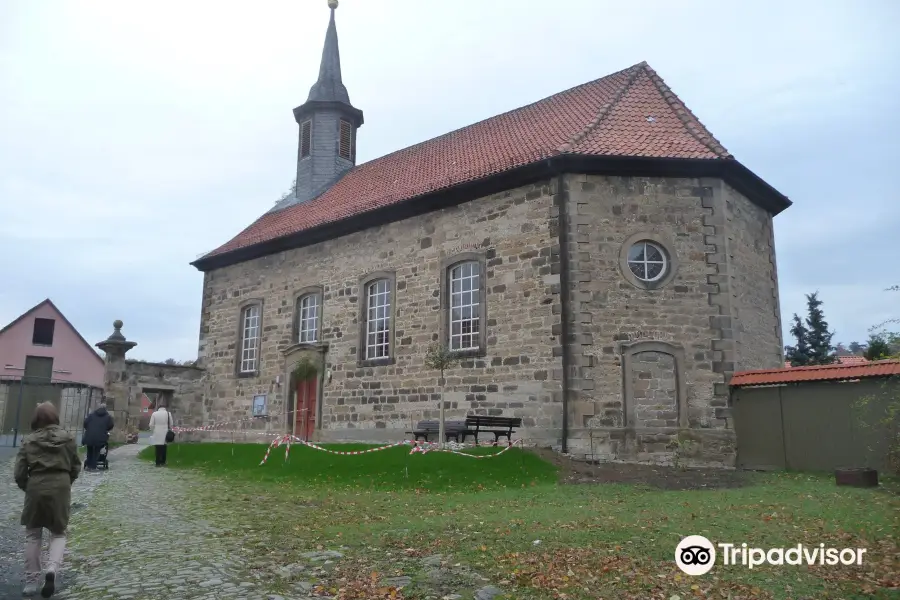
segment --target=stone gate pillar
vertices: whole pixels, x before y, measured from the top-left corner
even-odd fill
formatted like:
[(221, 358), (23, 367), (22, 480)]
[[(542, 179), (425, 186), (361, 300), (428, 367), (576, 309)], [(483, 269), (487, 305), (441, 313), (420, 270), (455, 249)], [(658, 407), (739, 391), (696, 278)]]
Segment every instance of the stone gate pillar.
[[(124, 324), (120, 319), (113, 322), (114, 332), (104, 341), (97, 343), (96, 346), (105, 353), (104, 393), (108, 409), (116, 421), (112, 437), (116, 441), (124, 440), (126, 424), (136, 426), (140, 417), (140, 405), (130, 393), (126, 372), (125, 354), (138, 344), (127, 340), (120, 331)], [(127, 414), (127, 423), (122, 421)]]

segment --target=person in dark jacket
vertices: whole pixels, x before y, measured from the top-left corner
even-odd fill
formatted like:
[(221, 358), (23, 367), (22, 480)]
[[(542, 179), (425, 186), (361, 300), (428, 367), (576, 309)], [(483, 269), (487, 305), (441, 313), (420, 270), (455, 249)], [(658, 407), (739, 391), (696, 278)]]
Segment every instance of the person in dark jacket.
[(107, 442), (109, 437), (109, 432), (113, 429), (114, 425), (113, 418), (108, 412), (105, 405), (101, 403), (96, 410), (87, 416), (84, 422), (84, 430), (83, 443), (87, 448), (87, 454), (85, 468), (88, 471), (96, 471), (99, 455), (102, 448)]
[(46, 566), (41, 594), (45, 598), (50, 598), (55, 591), (56, 577), (62, 563), (66, 542), (66, 533), (70, 515), (71, 487), (82, 469), (74, 437), (59, 426), (59, 413), (53, 404), (46, 402), (37, 406), (31, 423), (32, 431), (23, 441), (15, 461), (14, 478), (19, 488), (26, 492), (20, 523), (26, 528), (25, 561), (26, 581), (24, 595), (28, 596), (36, 593), (42, 571), (41, 552), (43, 529), (48, 529), (50, 533), (49, 550), (49, 562)]

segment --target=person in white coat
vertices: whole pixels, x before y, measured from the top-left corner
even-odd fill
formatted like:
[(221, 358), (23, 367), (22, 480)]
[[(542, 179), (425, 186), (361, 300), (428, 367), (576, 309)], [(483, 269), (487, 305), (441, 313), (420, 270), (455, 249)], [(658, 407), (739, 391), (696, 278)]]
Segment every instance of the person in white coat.
[(166, 466), (167, 450), (167, 444), (166, 439), (167, 433), (173, 428), (173, 421), (171, 415), (164, 406), (160, 406), (151, 416), (149, 422), (149, 427), (151, 432), (150, 443), (155, 447), (156, 467)]

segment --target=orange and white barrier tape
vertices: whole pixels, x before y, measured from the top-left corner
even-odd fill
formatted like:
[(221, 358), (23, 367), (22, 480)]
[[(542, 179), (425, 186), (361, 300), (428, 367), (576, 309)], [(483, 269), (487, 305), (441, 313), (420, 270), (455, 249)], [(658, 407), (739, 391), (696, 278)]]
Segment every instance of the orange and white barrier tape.
[[(451, 442), (450, 448), (441, 448), (437, 442), (422, 442), (411, 440), (406, 440), (378, 447), (354, 451), (340, 451), (326, 448), (292, 435), (283, 435), (272, 442), (268, 448), (260, 464), (262, 465), (266, 463), (273, 449), (284, 445), (286, 449), (285, 460), (289, 459), (290, 447), (292, 443), (298, 443), (316, 450), (336, 455), (352, 456), (372, 453), (404, 445), (412, 446), (410, 454), (419, 453), (424, 454), (430, 452), (444, 452), (479, 459), (497, 457), (514, 447), (523, 444), (523, 439), (508, 443), (500, 452), (482, 455), (469, 454), (460, 450), (464, 448), (482, 447), (486, 445), (466, 445)], [(495, 446), (500, 445), (495, 442), (488, 446)]]

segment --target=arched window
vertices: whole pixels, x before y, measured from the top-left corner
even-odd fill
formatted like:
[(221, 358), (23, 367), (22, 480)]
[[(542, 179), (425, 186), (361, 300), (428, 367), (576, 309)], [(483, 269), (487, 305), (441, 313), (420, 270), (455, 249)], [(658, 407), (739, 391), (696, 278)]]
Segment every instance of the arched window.
[(466, 356), (484, 356), (486, 352), (487, 338), (486, 258), (484, 254), (476, 252), (465, 252), (444, 258), (440, 265), (442, 274), (440, 287), (441, 307), (441, 339), (450, 351)]
[(455, 351), (476, 350), (480, 348), (481, 320), (481, 305), (483, 301), (481, 294), (481, 267), (478, 261), (467, 261), (451, 267), (449, 271), (449, 312), (448, 316), (449, 330), (449, 348)]
[(261, 318), (261, 304), (251, 304), (242, 308), (240, 316), (240, 335), (238, 369), (240, 374), (249, 374), (258, 371), (259, 363), (260, 328)]
[(297, 321), (297, 343), (314, 343), (319, 341), (319, 328), (321, 307), (320, 296), (318, 293), (309, 293), (298, 298), (296, 307), (297, 313), (296, 317)]
[(391, 321), (392, 287), (388, 279), (378, 279), (368, 284), (365, 289), (365, 359), (369, 360), (389, 358), (391, 354), (391, 341), (390, 337)]

